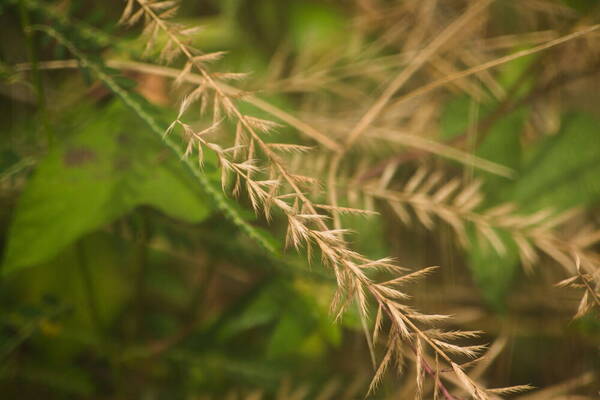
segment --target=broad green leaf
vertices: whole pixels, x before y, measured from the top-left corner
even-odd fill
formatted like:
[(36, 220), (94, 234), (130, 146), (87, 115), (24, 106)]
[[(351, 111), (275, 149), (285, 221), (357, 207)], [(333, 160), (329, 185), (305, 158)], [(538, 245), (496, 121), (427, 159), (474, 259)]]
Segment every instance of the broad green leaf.
[(113, 104), (103, 111), (99, 111), (94, 120), (81, 123), (76, 133), (54, 148), (40, 164), (19, 200), (10, 230), (4, 263), (4, 273), (9, 272), (50, 259), (81, 236), (93, 231), (140, 205), (150, 205), (173, 217), (197, 223), (208, 215), (209, 209), (197, 184), (183, 170), (179, 161), (164, 151), (162, 145), (151, 136), (144, 135), (144, 131), (123, 107), (118, 104)]
[[(141, 96), (126, 90), (117, 82), (101, 61), (83, 52), (77, 44), (85, 45), (77, 26), (72, 26), (68, 29), (63, 26), (61, 20), (53, 20), (57, 29), (46, 26), (38, 26), (37, 29), (54, 38), (63, 45), (88, 68), (92, 71), (97, 78), (101, 81), (130, 108), (130, 110), (142, 120), (156, 137), (161, 139), (164, 146), (172, 153), (180, 157), (184, 156), (183, 151), (175, 141), (164, 135), (166, 125), (157, 119), (156, 112)], [(233, 223), (252, 239), (272, 254), (278, 255), (280, 246), (272, 237), (250, 225), (244, 211), (240, 207), (221, 192), (214, 180), (209, 178), (198, 166), (196, 162), (184, 157), (183, 164), (189, 174), (194, 177), (211, 200), (212, 204), (217, 208)], [(98, 47), (96, 45), (87, 43), (90, 47)], [(61, 31), (67, 31), (68, 37)]]
[(597, 203), (600, 198), (600, 120), (586, 114), (574, 114), (565, 118), (559, 133), (544, 140), (526, 165), (520, 178), (514, 188), (512, 199), (520, 203), (523, 208), (530, 211), (546, 207), (561, 210), (578, 206), (585, 206)]

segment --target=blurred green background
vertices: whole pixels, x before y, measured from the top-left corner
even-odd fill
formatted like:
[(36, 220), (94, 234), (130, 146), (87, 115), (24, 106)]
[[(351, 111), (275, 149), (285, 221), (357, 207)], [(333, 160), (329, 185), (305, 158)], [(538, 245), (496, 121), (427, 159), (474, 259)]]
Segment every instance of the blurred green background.
[[(127, 399), (232, 398), (262, 394), (267, 398), (363, 398), (373, 371), (356, 310), (335, 323), (328, 309), (335, 289), (335, 278), (317, 263), (309, 267), (304, 257), (284, 248), (285, 221), (266, 222), (253, 214), (246, 200), (216, 199), (212, 191), (221, 191), (217, 161), (209, 156), (200, 181), (160, 139), (160, 134), (175, 116), (177, 93), (166, 78), (140, 72), (118, 71), (106, 65), (109, 60), (140, 60), (155, 64), (156, 53), (145, 54), (138, 30), (116, 26), (124, 2), (75, 0), (33, 1), (0, 1), (0, 201), (0, 398), (5, 399)], [(382, 217), (346, 218), (345, 225), (357, 231), (356, 246), (370, 257), (395, 256), (407, 266), (443, 265), (442, 271), (410, 288), (416, 304), (427, 311), (456, 315), (449, 328), (485, 330), (484, 341), (501, 350), (481, 374), (490, 386), (530, 383), (542, 388), (569, 381), (568, 392), (593, 399), (600, 387), (600, 324), (596, 312), (572, 322), (580, 292), (552, 287), (565, 276), (546, 259), (529, 276), (522, 271), (516, 246), (505, 233), (498, 232), (508, 248), (504, 256), (486, 250), (471, 233), (466, 251), (459, 247), (451, 229), (441, 224), (433, 230), (399, 222), (387, 206), (378, 205)], [(472, 141), (466, 151), (517, 171), (516, 178), (508, 179), (440, 159), (430, 161), (456, 175), (482, 178), (487, 209), (506, 201), (521, 205), (523, 211), (582, 209), (584, 220), (597, 230), (600, 219), (600, 103), (599, 90), (600, 45), (597, 34), (578, 47), (535, 54), (503, 65), (494, 72), (496, 82), (510, 101), (489, 96), (475, 102), (473, 93), (454, 88), (429, 101), (438, 109), (433, 139), (450, 143), (478, 120), (487, 133)], [(406, 13), (411, 1), (208, 0), (183, 2), (177, 21), (203, 27), (193, 42), (205, 52), (226, 50), (229, 54), (213, 66), (215, 70), (252, 72), (249, 78), (237, 85), (287, 112), (326, 126), (327, 120), (352, 120), (352, 114), (394, 76), (394, 67), (370, 73), (370, 68), (403, 51), (400, 38), (382, 39), (401, 24), (417, 28), (419, 19)], [(516, 35), (507, 53), (532, 47), (518, 37), (528, 31), (565, 33), (584, 23), (598, 23), (598, 1), (540, 1), (538, 7), (498, 0), (491, 6), (485, 24), (488, 37)], [(373, 398), (409, 398), (414, 371), (398, 376), (391, 374)], [(352, 164), (367, 153), (373, 165), (400, 149), (366, 144), (350, 156)], [(80, 49), (88, 67), (68, 65), (51, 70), (43, 61), (81, 59), (70, 47)], [(277, 141), (313, 144), (293, 128), (281, 127)], [(438, 5), (440, 15), (453, 19), (468, 2), (454, 1)], [(563, 101), (539, 122), (539, 107), (551, 107), (557, 97)], [(440, 76), (427, 70), (416, 78), (414, 86)], [(265, 118), (268, 114), (246, 103), (244, 112)], [(538, 398), (564, 399), (566, 388)], [(408, 162), (400, 175), (408, 176), (418, 165)], [(385, 18), (371, 16), (369, 9), (383, 10)], [(109, 74), (110, 82), (97, 79), (98, 70)], [(564, 93), (558, 89), (582, 77)], [(115, 87), (127, 92), (126, 98), (115, 92)]]

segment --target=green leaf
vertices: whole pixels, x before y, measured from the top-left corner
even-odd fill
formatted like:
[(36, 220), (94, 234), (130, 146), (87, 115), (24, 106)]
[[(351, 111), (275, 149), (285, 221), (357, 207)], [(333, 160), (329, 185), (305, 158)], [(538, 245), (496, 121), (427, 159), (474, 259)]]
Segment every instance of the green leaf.
[[(482, 158), (510, 168), (515, 171), (520, 171), (522, 162), (521, 137), (528, 110), (521, 108), (501, 118), (490, 128), (481, 144), (476, 151), (476, 155)], [(512, 179), (481, 171), (477, 173), (484, 179), (488, 202), (495, 204), (501, 201), (506, 188), (511, 186), (515, 183)]]
[[(516, 182), (503, 181), (485, 187), (492, 199), (491, 206), (504, 201), (516, 202), (525, 213), (547, 208), (560, 212), (574, 207), (587, 206), (599, 202), (600, 196), (600, 122), (593, 117), (583, 114), (576, 114), (564, 118), (561, 132), (542, 141), (533, 152), (523, 167), (517, 165), (519, 158), (519, 135), (521, 123), (517, 114), (507, 118), (495, 127), (496, 133), (490, 132), (490, 142), (481, 146), (479, 155), (498, 161), (503, 157), (503, 163), (523, 172)], [(517, 274), (520, 262), (515, 244), (506, 232), (498, 231), (501, 238), (507, 248), (507, 254), (499, 255), (487, 245), (483, 245), (471, 235), (471, 245), (469, 251), (469, 263), (475, 279), (488, 303), (499, 311), (503, 308), (504, 298), (510, 287), (510, 282)]]
[[(82, 39), (76, 26), (72, 26), (68, 38), (64, 34), (53, 28), (46, 26), (37, 26), (36, 29), (40, 30), (54, 38), (63, 45), (86, 66), (116, 95), (145, 123), (156, 136), (162, 140), (163, 144), (169, 151), (183, 159), (183, 151), (177, 143), (164, 135), (167, 126), (158, 121), (155, 117), (156, 113), (145, 100), (138, 95), (128, 91), (119, 85), (100, 60), (97, 60), (81, 51), (79, 47), (69, 38), (74, 37), (78, 43)], [(224, 195), (218, 187), (204, 172), (200, 170), (196, 162), (184, 157), (183, 163), (188, 172), (199, 182), (202, 189), (212, 200), (213, 204), (232, 222), (251, 238), (272, 254), (278, 255), (280, 246), (268, 235), (249, 224), (244, 216), (244, 211), (235, 203)], [(56, 27), (61, 27), (59, 21), (55, 20)]]
[(150, 205), (173, 217), (197, 223), (209, 214), (209, 208), (194, 180), (186, 174), (178, 160), (165, 153), (162, 145), (153, 137), (144, 135), (138, 124), (120, 104), (114, 104), (97, 113), (94, 120), (85, 122), (76, 128), (77, 132), (62, 143), (56, 146), (39, 165), (19, 200), (10, 230), (4, 264), (4, 272), (6, 273), (50, 259), (79, 237), (95, 230), (141, 205)]
[(470, 105), (473, 100), (468, 96), (458, 96), (449, 101), (442, 112), (440, 124), (440, 140), (444, 141), (448, 141), (465, 132), (469, 125), (469, 111)]
[(525, 210), (531, 211), (546, 207), (552, 208), (558, 211), (578, 206), (585, 206), (590, 205), (600, 200), (600, 136), (600, 121), (593, 117), (586, 114), (574, 114), (565, 118), (559, 133), (544, 140), (525, 167), (521, 176), (514, 188), (511, 198), (520, 203)]

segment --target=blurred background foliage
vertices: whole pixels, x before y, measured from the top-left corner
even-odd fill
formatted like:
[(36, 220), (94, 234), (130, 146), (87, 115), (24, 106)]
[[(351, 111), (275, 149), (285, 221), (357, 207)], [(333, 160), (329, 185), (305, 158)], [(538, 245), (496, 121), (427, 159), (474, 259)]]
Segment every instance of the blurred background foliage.
[[(160, 134), (174, 117), (178, 95), (165, 78), (148, 73), (112, 70), (106, 60), (153, 60), (158, 54), (143, 54), (144, 40), (116, 25), (123, 6), (121, 1), (58, 0), (54, 1), (6, 0), (0, 3), (0, 238), (2, 263), (0, 286), (0, 394), (2, 398), (188, 399), (263, 394), (269, 398), (362, 398), (373, 371), (358, 317), (352, 310), (335, 324), (328, 309), (336, 284), (330, 273), (283, 248), (284, 226), (278, 219), (271, 225), (253, 215), (247, 203), (224, 200), (250, 228), (241, 228), (206, 189), (221, 187), (215, 158), (206, 160), (203, 185), (152, 131), (151, 124), (130, 108), (142, 108)], [(596, 398), (600, 385), (600, 324), (596, 313), (571, 321), (580, 293), (552, 286), (565, 276), (546, 259), (530, 275), (523, 272), (517, 247), (506, 233), (498, 232), (507, 249), (503, 256), (491, 251), (470, 228), (466, 251), (458, 245), (450, 228), (441, 224), (434, 229), (401, 223), (384, 204), (379, 217), (344, 217), (344, 225), (356, 231), (356, 247), (371, 257), (396, 256), (406, 266), (442, 265), (441, 271), (411, 288), (415, 303), (425, 311), (454, 314), (449, 327), (483, 330), (494, 352), (480, 374), (490, 386), (526, 383), (553, 390), (537, 398)], [(495, 68), (492, 88), (505, 95), (494, 98), (470, 81), (429, 100), (439, 111), (426, 126), (432, 140), (451, 144), (467, 135), (465, 151), (514, 170), (510, 179), (453, 161), (418, 155), (452, 174), (484, 180), (485, 208), (512, 201), (524, 211), (583, 209), (580, 220), (598, 226), (600, 191), (600, 42), (595, 38), (518, 59)], [(215, 70), (252, 72), (249, 78), (236, 84), (288, 113), (296, 114), (336, 135), (370, 94), (393, 76), (394, 67), (384, 65), (399, 53), (392, 28), (402, 24), (417, 29), (419, 18), (401, 13), (410, 1), (209, 0), (182, 2), (178, 20), (203, 27), (193, 42), (205, 52), (226, 50), (229, 54), (215, 65)], [(533, 46), (519, 37), (529, 31), (565, 33), (578, 24), (599, 22), (599, 1), (579, 0), (521, 2), (498, 0), (492, 5), (485, 21), (487, 36), (514, 35), (506, 50), (510, 53)], [(349, 169), (364, 158), (373, 164), (408, 150), (406, 146), (366, 143), (352, 153)], [(409, 369), (404, 376), (390, 376), (374, 398), (410, 398), (414, 372)], [(69, 42), (89, 57), (88, 67), (39, 69), (41, 61), (74, 59)], [(313, 144), (287, 125), (278, 131), (277, 141)], [(442, 15), (457, 16), (465, 1), (439, 3)], [(262, 108), (243, 102), (244, 113), (271, 118)], [(416, 77), (413, 86), (451, 72), (435, 71)], [(30, 28), (38, 25), (52, 26), (65, 41)], [(93, 64), (112, 77), (114, 86), (97, 79)], [(373, 5), (389, 11), (387, 18), (368, 14)], [(407, 178), (417, 165), (409, 158), (403, 177)], [(471, 135), (474, 120), (485, 134)], [(125, 89), (131, 98), (119, 96), (114, 87)], [(318, 168), (304, 160), (303, 169)], [(382, 66), (371, 76), (368, 68)]]

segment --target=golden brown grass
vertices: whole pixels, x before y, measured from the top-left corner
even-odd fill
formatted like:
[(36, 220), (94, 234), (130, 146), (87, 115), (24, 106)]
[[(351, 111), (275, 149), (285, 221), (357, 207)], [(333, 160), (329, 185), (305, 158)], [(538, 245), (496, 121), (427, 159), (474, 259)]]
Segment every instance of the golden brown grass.
[[(367, 145), (379, 131), (385, 139), (397, 140), (397, 130), (406, 131), (404, 145), (462, 161), (466, 164), (509, 176), (511, 171), (471, 156), (468, 150), (462, 151), (440, 144), (429, 146), (421, 134), (436, 116), (435, 110), (427, 105), (438, 103), (426, 97), (435, 89), (452, 84), (451, 90), (467, 92), (476, 99), (489, 93), (502, 100), (506, 94), (489, 70), (512, 60), (572, 41), (598, 29), (597, 25), (579, 29), (572, 33), (542, 42), (530, 49), (500, 57), (490, 57), (488, 45), (448, 52), (449, 47), (481, 32), (491, 0), (471, 2), (440, 30), (436, 29), (440, 18), (437, 1), (406, 2), (387, 11), (374, 1), (358, 1), (364, 18), (378, 21), (380, 39), (369, 45), (360, 57), (367, 58), (404, 35), (398, 54), (412, 54), (381, 68), (354, 70), (360, 59), (346, 63), (346, 75), (337, 71), (339, 59), (315, 74), (296, 72), (296, 81), (313, 83), (315, 87), (328, 85), (339, 94), (362, 93), (374, 83), (381, 88), (372, 101), (360, 102), (358, 117), (345, 118), (344, 113), (358, 114), (351, 108), (336, 111), (345, 123), (336, 137), (334, 123), (313, 126), (225, 83), (244, 79), (244, 74), (212, 71), (209, 66), (225, 55), (220, 52), (206, 54), (191, 46), (188, 37), (196, 31), (172, 21), (178, 6), (172, 1), (128, 0), (121, 21), (129, 26), (143, 21), (143, 33), (149, 49), (159, 46), (156, 37), (166, 35), (160, 58), (167, 63), (183, 59), (183, 66), (178, 69), (114, 61), (115, 66), (142, 69), (174, 78), (177, 85), (191, 84), (180, 104), (178, 115), (165, 134), (179, 132), (185, 144), (187, 157), (196, 157), (201, 166), (205, 151), (212, 151), (219, 161), (223, 190), (236, 196), (245, 193), (254, 209), (268, 220), (274, 217), (287, 219), (287, 246), (306, 251), (309, 262), (315, 251), (320, 254), (321, 262), (335, 273), (338, 289), (331, 307), (337, 320), (353, 302), (358, 306), (365, 330), (369, 330), (367, 321), (373, 320), (372, 332), (365, 334), (375, 361), (377, 343), (383, 342), (383, 355), (378, 361), (369, 391), (374, 391), (388, 369), (403, 372), (406, 358), (414, 362), (416, 398), (423, 398), (427, 377), (434, 398), (457, 399), (449, 390), (449, 383), (459, 386), (474, 399), (482, 400), (530, 389), (527, 385), (498, 389), (487, 389), (460, 364), (466, 359), (477, 359), (486, 348), (480, 345), (456, 345), (479, 335), (474, 331), (444, 331), (437, 326), (449, 316), (421, 313), (409, 305), (410, 297), (403, 288), (438, 268), (430, 267), (409, 273), (390, 258), (370, 259), (352, 249), (349, 240), (350, 232), (343, 227), (340, 216), (345, 213), (368, 214), (375, 199), (387, 203), (405, 224), (414, 218), (430, 230), (436, 227), (436, 220), (444, 221), (452, 228), (459, 242), (466, 244), (466, 224), (473, 224), (478, 234), (501, 255), (505, 245), (494, 230), (499, 228), (508, 232), (517, 244), (523, 265), (529, 268), (538, 263), (541, 252), (578, 275), (563, 281), (563, 285), (579, 285), (585, 293), (577, 315), (583, 315), (598, 298), (594, 285), (597, 280), (597, 256), (588, 250), (600, 239), (597, 231), (586, 228), (564, 240), (557, 232), (557, 227), (571, 220), (573, 213), (556, 214), (546, 210), (524, 216), (511, 203), (480, 211), (483, 198), (478, 181), (446, 180), (444, 173), (420, 168), (401, 186), (394, 177), (399, 164), (398, 159), (367, 179), (351, 180), (343, 162), (356, 144)], [(311, 147), (297, 144), (273, 143), (266, 137), (276, 135), (277, 122), (244, 114), (237, 104), (242, 101), (248, 101), (294, 127), (317, 143), (315, 151), (326, 161), (326, 167), (312, 175), (293, 172), (288, 159), (290, 154), (302, 161)], [(344, 205), (340, 198), (346, 181), (354, 192), (357, 181), (364, 203), (359, 206)], [(390, 22), (396, 15), (413, 16), (423, 23), (411, 31)], [(338, 87), (332, 82), (353, 73), (361, 84), (351, 90), (342, 82)], [(225, 131), (228, 124), (234, 126), (233, 139), (217, 141), (215, 133)], [(270, 89), (293, 90), (292, 79), (288, 78)], [(318, 121), (317, 106), (305, 106), (303, 114)], [(209, 123), (196, 122), (189, 111), (196, 107)], [(427, 75), (434, 80), (402, 93), (404, 86), (413, 86)], [(404, 108), (411, 102), (409, 109), (431, 110), (429, 114), (409, 115)], [(327, 185), (324, 193), (319, 183), (324, 174)], [(395, 70), (402, 66), (390, 82), (388, 70)], [(370, 30), (369, 22), (357, 21), (357, 25)], [(498, 37), (496, 48), (511, 37)], [(377, 279), (381, 272), (392, 275), (385, 280)], [(356, 108), (350, 95), (343, 101)], [(534, 13), (540, 10), (529, 4)]]

